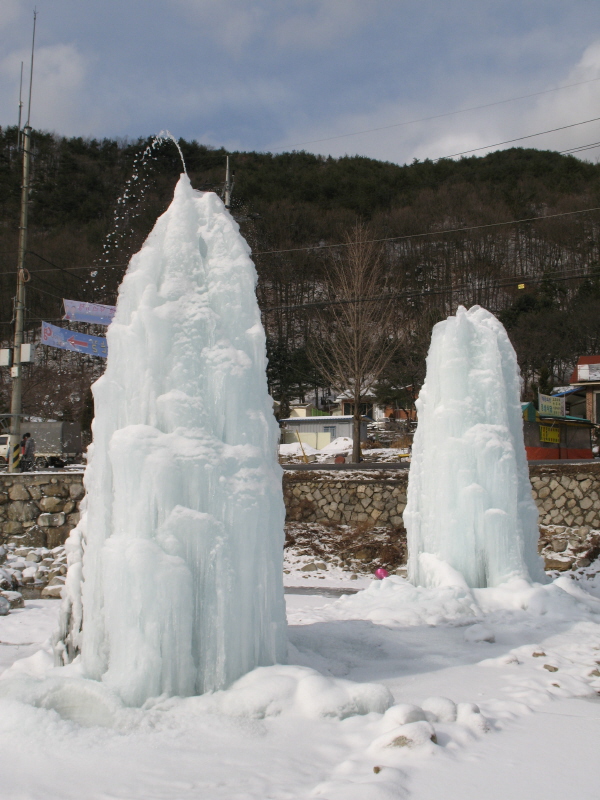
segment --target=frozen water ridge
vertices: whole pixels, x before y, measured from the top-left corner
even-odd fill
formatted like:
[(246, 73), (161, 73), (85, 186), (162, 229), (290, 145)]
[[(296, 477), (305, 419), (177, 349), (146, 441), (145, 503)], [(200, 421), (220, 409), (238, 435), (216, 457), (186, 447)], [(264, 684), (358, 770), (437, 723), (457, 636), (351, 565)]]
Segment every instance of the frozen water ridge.
[(265, 338), (255, 297), (256, 273), (238, 227), (215, 194), (194, 191), (186, 175), (181, 176), (170, 207), (159, 219), (141, 251), (133, 257), (120, 289), (115, 319), (108, 330), (109, 353), (106, 372), (95, 385), (94, 441), (85, 479), (87, 493), (81, 522), (69, 540), (70, 562), (57, 656), (65, 664), (80, 651), (83, 676), (101, 681), (130, 705), (142, 705), (149, 696), (194, 694), (225, 687), (255, 667), (285, 661), (286, 637), (282, 574), (284, 510), (280, 469), (276, 457), (278, 431), (267, 390)]
[(532, 498), (525, 454), (520, 396), (520, 379), (516, 356), (503, 326), (492, 314), (477, 305), (468, 310), (460, 306), (457, 315), (435, 325), (427, 361), (427, 376), (417, 404), (419, 422), (414, 441), (404, 522), (407, 529), (409, 553), (409, 580), (415, 584), (433, 587), (448, 580), (448, 566), (461, 574), (470, 588), (495, 586), (517, 577), (545, 583), (541, 560), (537, 555), (538, 511)]

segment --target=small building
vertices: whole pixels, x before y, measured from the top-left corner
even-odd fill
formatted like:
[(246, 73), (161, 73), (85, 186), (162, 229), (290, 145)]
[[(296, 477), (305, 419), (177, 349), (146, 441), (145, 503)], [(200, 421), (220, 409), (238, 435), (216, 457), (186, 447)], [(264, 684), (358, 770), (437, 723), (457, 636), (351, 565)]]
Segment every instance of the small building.
[(528, 460), (592, 459), (593, 455), (591, 439), (591, 433), (593, 425), (589, 420), (569, 415), (561, 416), (540, 414), (531, 402), (521, 404), (523, 414), (524, 436), (525, 447)]
[(600, 424), (600, 356), (580, 356), (570, 379), (571, 388), (577, 387), (580, 391), (584, 391), (586, 404), (585, 417), (592, 422), (596, 424)]
[[(338, 437), (352, 438), (353, 430), (353, 416), (340, 416), (291, 417), (279, 421), (283, 426), (282, 443), (289, 444), (299, 440), (317, 449), (321, 449)], [(367, 437), (367, 423), (371, 421), (362, 416), (360, 441), (365, 441)]]
[(301, 404), (297, 404), (290, 407), (290, 418), (303, 417), (311, 417), (328, 416), (327, 413), (319, 410), (311, 403), (305, 403)]

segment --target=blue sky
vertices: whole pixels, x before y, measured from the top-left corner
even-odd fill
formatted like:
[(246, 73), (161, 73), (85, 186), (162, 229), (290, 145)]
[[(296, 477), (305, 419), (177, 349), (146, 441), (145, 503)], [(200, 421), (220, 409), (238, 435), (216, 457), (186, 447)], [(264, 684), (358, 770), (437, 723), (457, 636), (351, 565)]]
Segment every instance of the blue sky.
[[(600, 116), (600, 80), (549, 94), (422, 123), (396, 126), (407, 121), (600, 77), (600, 4), (595, 0), (494, 0), (164, 0), (37, 0), (38, 27), (32, 125), (66, 135), (133, 137), (150, 135), (166, 128), (176, 135), (231, 149), (279, 151), (293, 147), (337, 156), (355, 153), (402, 163), (418, 158), (435, 157)], [(16, 122), (20, 61), (28, 66), (33, 4), (22, 0), (0, 0), (0, 125)], [(561, 149), (600, 141), (600, 122), (530, 140), (533, 146)], [(392, 125), (396, 127), (350, 137), (344, 134)], [(584, 154), (593, 161), (600, 148)]]

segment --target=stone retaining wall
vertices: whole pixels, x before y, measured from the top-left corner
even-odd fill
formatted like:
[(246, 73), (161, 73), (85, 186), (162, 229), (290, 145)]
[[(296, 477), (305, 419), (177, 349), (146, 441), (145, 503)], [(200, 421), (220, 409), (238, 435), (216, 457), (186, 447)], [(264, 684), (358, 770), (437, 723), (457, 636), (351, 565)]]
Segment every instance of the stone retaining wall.
[(31, 547), (46, 547), (51, 549), (64, 543), (71, 530), (79, 520), (78, 504), (84, 493), (81, 473), (49, 473), (0, 474), (0, 529), (2, 533), (0, 544), (11, 542)]
[(587, 465), (530, 466), (530, 476), (533, 494), (540, 513), (540, 525), (560, 525), (568, 527), (585, 526), (594, 529), (600, 529), (600, 463), (595, 461)]
[[(406, 503), (408, 471), (380, 471), (367, 472), (301, 471), (285, 471), (283, 483), (288, 520), (293, 521), (361, 524), (396, 527), (402, 525), (402, 516)], [(31, 547), (54, 547), (62, 544), (79, 519), (78, 504), (83, 495), (82, 473), (49, 473), (0, 474), (0, 543), (15, 542)], [(584, 465), (530, 465), (532, 491), (540, 512), (540, 525), (600, 529), (600, 461)]]
[[(314, 471), (287, 471), (284, 478), (284, 495), (289, 521), (322, 522), (326, 521), (343, 524), (372, 523), (378, 525), (400, 526), (407, 498), (408, 471), (369, 472), (348, 474), (341, 472)], [(532, 484), (532, 492), (540, 513), (539, 521), (541, 526), (556, 525), (569, 527), (584, 526), (593, 529), (600, 529), (600, 461), (584, 465), (557, 465), (549, 466), (530, 464), (530, 477)]]

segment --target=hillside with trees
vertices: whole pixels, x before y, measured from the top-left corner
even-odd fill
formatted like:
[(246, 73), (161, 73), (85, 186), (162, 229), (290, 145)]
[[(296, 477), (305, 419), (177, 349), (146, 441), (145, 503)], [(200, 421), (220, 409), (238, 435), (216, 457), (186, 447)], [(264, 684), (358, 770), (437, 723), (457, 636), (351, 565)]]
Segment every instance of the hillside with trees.
[[(514, 148), (484, 156), (398, 166), (361, 157), (330, 158), (299, 152), (276, 155), (260, 153), (230, 153), (236, 175), (232, 210), (254, 252), (258, 275), (258, 297), (268, 338), (270, 388), (285, 412), (291, 400), (332, 384), (331, 375), (313, 359), (316, 339), (327, 342), (327, 310), (336, 299), (331, 279), (342, 256), (338, 246), (358, 221), (367, 226), (371, 238), (381, 240), (379, 258), (385, 267), (385, 300), (395, 302), (395, 350), (378, 387), (383, 398), (402, 405), (411, 401), (403, 387), (420, 385), (432, 325), (462, 305), (481, 304), (501, 317), (516, 348), (525, 383), (525, 396), (532, 396), (541, 380), (545, 389), (565, 382), (578, 355), (600, 353), (600, 212), (567, 215), (575, 210), (600, 208), (600, 166), (553, 152)], [(42, 319), (59, 323), (62, 297), (113, 304), (128, 261), (168, 205), (182, 165), (176, 147), (168, 141), (153, 148), (151, 140), (128, 141), (69, 139), (34, 130), (27, 294), (27, 340), (37, 339)], [(101, 360), (41, 347), (24, 383), (24, 412), (29, 414), (88, 422), (91, 415), (89, 384), (104, 369)], [(5, 347), (10, 341), (18, 230), (21, 161), (15, 128), (0, 129), (0, 337)], [(226, 152), (183, 140), (179, 141), (194, 188), (221, 191)], [(9, 396), (8, 369), (0, 375), (0, 411), (6, 411)], [(547, 219), (503, 225), (496, 224), (542, 216)]]

